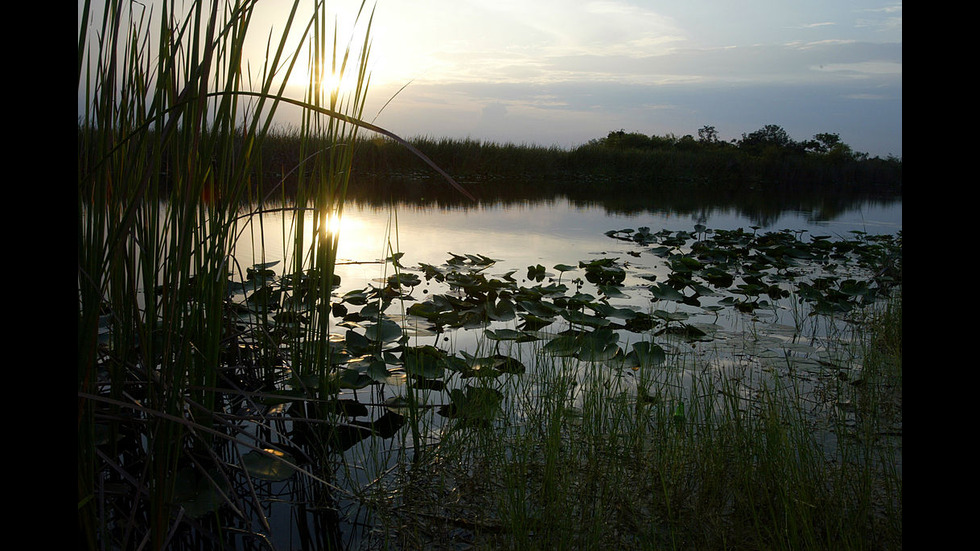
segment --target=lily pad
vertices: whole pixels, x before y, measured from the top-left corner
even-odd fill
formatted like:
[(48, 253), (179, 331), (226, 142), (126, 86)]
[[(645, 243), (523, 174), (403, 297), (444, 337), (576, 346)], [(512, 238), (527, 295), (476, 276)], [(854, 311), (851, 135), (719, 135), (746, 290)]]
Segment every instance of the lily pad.
[(297, 471), (291, 464), (296, 461), (287, 453), (272, 449), (266, 449), (260, 452), (254, 450), (243, 456), (242, 462), (246, 470), (251, 476), (265, 480), (274, 481), (285, 481)]
[(206, 476), (196, 469), (188, 467), (179, 470), (175, 478), (174, 487), (174, 499), (182, 507), (187, 515), (193, 518), (199, 518), (207, 514), (215, 512), (225, 501), (224, 493), (227, 489), (224, 476), (216, 473), (211, 477)]
[(386, 318), (377, 323), (366, 327), (364, 336), (371, 341), (386, 343), (396, 341), (402, 337), (402, 332), (401, 327), (396, 323)]

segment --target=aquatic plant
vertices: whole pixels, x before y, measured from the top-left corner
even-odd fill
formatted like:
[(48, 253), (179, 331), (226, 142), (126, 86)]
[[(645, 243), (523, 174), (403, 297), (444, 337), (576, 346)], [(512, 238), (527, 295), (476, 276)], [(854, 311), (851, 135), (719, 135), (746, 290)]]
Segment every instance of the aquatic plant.
[[(80, 5), (77, 78), (80, 98), (77, 183), (78, 257), (78, 528), (81, 547), (181, 548), (216, 539), (233, 548), (270, 537), (266, 512), (250, 479), (291, 480), (300, 472), (315, 518), (337, 525), (328, 509), (338, 492), (329, 455), (348, 447), (352, 433), (393, 430), (378, 419), (368, 427), (345, 422), (352, 404), (337, 398), (338, 388), (360, 388), (385, 374), (377, 362), (351, 357), (357, 340), (341, 346), (330, 330), (331, 306), (338, 234), (330, 223), (342, 215), (359, 128), (399, 138), (360, 119), (367, 89), (372, 11), (362, 2), (353, 36), (345, 42), (322, 1), (284, 5), (282, 27), (268, 37), (261, 67), (251, 67), (246, 51), (257, 10), (255, 1), (216, 1), (156, 5), (111, 1), (98, 12), (89, 0)], [(299, 162), (283, 171), (298, 175), (290, 228), (262, 228), (260, 212), (277, 207), (275, 190), (260, 185), (266, 173), (262, 151), (279, 109), (300, 108)], [(265, 261), (265, 231), (292, 231), (290, 258)], [(392, 339), (391, 325), (380, 320), (362, 336), (375, 352)], [(287, 81), (305, 63), (310, 69), (304, 98), (287, 97)], [(234, 254), (251, 245), (258, 264), (241, 267)], [(355, 85), (348, 91), (330, 85), (329, 75), (351, 76)]]

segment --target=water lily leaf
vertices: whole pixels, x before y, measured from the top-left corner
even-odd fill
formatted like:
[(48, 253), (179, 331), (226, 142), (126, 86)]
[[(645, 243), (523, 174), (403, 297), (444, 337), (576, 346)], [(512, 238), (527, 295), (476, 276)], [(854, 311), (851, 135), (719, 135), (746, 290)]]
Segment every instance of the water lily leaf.
[(601, 293), (607, 297), (612, 298), (629, 298), (629, 296), (621, 291), (618, 287), (610, 285), (599, 285), (598, 288)]
[(406, 373), (413, 376), (427, 378), (438, 378), (442, 376), (444, 372), (445, 358), (444, 352), (430, 345), (421, 347), (407, 348), (403, 355), (403, 362)]
[(186, 467), (179, 470), (174, 480), (174, 499), (184, 510), (185, 514), (193, 518), (199, 518), (204, 515), (215, 512), (226, 501), (223, 492), (228, 490), (225, 477), (216, 473), (212, 476), (208, 477), (201, 473), (196, 468)]
[(561, 317), (562, 317), (571, 323), (585, 325), (591, 327), (603, 327), (608, 326), (611, 322), (607, 319), (595, 316), (592, 316), (579, 311), (571, 310), (565, 310), (561, 311)]
[(616, 264), (616, 258), (604, 258), (591, 261), (587, 263), (581, 261), (579, 266), (585, 268), (586, 272), (586, 279), (590, 282), (597, 285), (619, 285), (625, 280), (626, 274), (625, 270)]
[(657, 283), (649, 287), (649, 288), (655, 298), (661, 300), (682, 301), (686, 298), (684, 295), (672, 287), (663, 283)]
[(581, 339), (579, 335), (575, 334), (566, 334), (558, 336), (551, 340), (543, 346), (543, 350), (548, 353), (555, 356), (564, 357), (573, 356), (579, 352), (581, 344)]
[(558, 271), (561, 272), (573, 271), (574, 270), (578, 268), (575, 266), (570, 265), (566, 264), (556, 264), (553, 268)]
[(274, 481), (285, 481), (295, 473), (295, 468), (288, 464), (295, 462), (291, 455), (284, 452), (272, 449), (266, 449), (261, 452), (254, 450), (242, 457), (242, 463), (246, 470), (251, 476), (265, 480)]
[(369, 326), (365, 330), (365, 337), (371, 341), (378, 342), (392, 342), (402, 338), (402, 329), (398, 324), (388, 319), (382, 319), (379, 323)]
[(542, 318), (550, 318), (558, 313), (559, 309), (542, 300), (527, 300), (518, 302), (519, 306), (532, 315)]
[(578, 358), (584, 361), (591, 362), (600, 362), (613, 360), (617, 357), (622, 355), (622, 349), (615, 343), (587, 342), (582, 343), (578, 354)]
[(840, 282), (840, 292), (847, 295), (856, 296), (867, 295), (869, 292), (869, 286), (867, 281), (859, 281), (852, 279), (848, 279)]
[(353, 290), (343, 295), (342, 299), (343, 301), (353, 305), (362, 305), (366, 304), (369, 298), (368, 293), (364, 290)]
[(371, 345), (370, 341), (362, 335), (352, 330), (347, 330), (345, 338), (345, 343), (348, 350), (351, 354), (356, 356), (365, 353), (370, 349)]
[(708, 287), (695, 282), (693, 282), (688, 285), (698, 296), (717, 296), (720, 294)]
[(670, 326), (658, 332), (657, 335), (666, 334), (676, 335), (687, 340), (707, 340), (707, 333), (700, 329), (692, 325), (687, 324), (683, 324), (679, 326)]
[(410, 402), (405, 397), (399, 396), (392, 396), (384, 400), (384, 407), (390, 412), (399, 415), (409, 415), (411, 411)]
[(506, 328), (496, 329), (497, 330), (486, 329), (484, 332), (487, 338), (498, 341), (512, 341), (523, 340), (529, 336), (524, 332)]
[(342, 389), (360, 389), (371, 385), (374, 381), (371, 377), (357, 369), (349, 368), (345, 368), (334, 371), (330, 376), (332, 382)]
[(519, 326), (524, 331), (536, 331), (548, 326), (554, 322), (554, 319), (550, 318), (543, 318), (530, 314), (522, 314), (521, 317), (522, 321)]
[(696, 258), (684, 255), (676, 255), (670, 259), (671, 268), (676, 272), (691, 272), (699, 270), (704, 266)]
[(421, 279), (417, 274), (411, 273), (406, 273), (402, 272), (389, 276), (387, 280), (389, 287), (396, 287), (401, 286), (410, 287), (415, 287), (421, 283)]
[(443, 281), (445, 276), (445, 272), (441, 269), (435, 266), (429, 264), (421, 263), (420, 262), (419, 267), (422, 271), (425, 278), (428, 280), (434, 279), (439, 282)]
[(530, 280), (539, 282), (543, 280), (546, 274), (545, 269), (540, 263), (535, 266), (528, 266), (527, 270), (527, 279)]
[(388, 371), (386, 363), (379, 358), (372, 355), (365, 355), (347, 362), (349, 367), (365, 375), (375, 382), (384, 382), (390, 374)]
[(656, 344), (644, 341), (633, 344), (631, 353), (635, 358), (640, 367), (650, 367), (662, 364), (666, 361), (666, 353), (662, 347)]
[(335, 398), (323, 402), (324, 407), (334, 414), (352, 417), (363, 417), (369, 414), (368, 407), (356, 400), (352, 399), (339, 399)]
[(657, 310), (653, 311), (653, 315), (659, 318), (669, 321), (683, 321), (689, 319), (690, 314), (683, 312), (669, 312), (662, 310)]
[(318, 376), (314, 374), (300, 375), (294, 372), (287, 383), (292, 389), (301, 391), (312, 388), (319, 388), (319, 382), (320, 380)]
[(439, 414), (451, 418), (461, 418), (472, 420), (486, 421), (495, 417), (501, 410), (501, 404), (503, 400), (503, 394), (499, 391), (489, 388), (467, 386), (465, 390), (453, 389), (450, 394), (451, 404), (439, 408)]
[(494, 369), (502, 373), (515, 374), (523, 374), (526, 370), (526, 366), (521, 362), (511, 357), (499, 354), (492, 356)]
[(516, 315), (513, 302), (507, 299), (499, 299), (496, 304), (487, 304), (487, 315), (491, 320), (498, 321), (508, 321), (514, 319)]
[(605, 303), (597, 303), (591, 306), (599, 314), (604, 317), (613, 317), (621, 319), (632, 319), (638, 316), (638, 312), (630, 308), (618, 308)]
[(730, 273), (719, 267), (712, 266), (701, 270), (700, 275), (703, 278), (710, 284), (716, 287), (727, 288), (731, 286), (734, 282), (734, 277)]

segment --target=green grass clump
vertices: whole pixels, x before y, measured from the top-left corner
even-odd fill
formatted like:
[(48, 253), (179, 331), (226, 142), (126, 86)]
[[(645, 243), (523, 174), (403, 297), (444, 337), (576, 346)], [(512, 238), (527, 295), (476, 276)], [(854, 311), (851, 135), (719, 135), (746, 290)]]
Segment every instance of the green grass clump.
[[(78, 40), (78, 88), (81, 99), (78, 127), (78, 293), (77, 437), (79, 546), (85, 548), (179, 548), (215, 538), (230, 546), (255, 534), (247, 512), (259, 508), (236, 474), (244, 464), (254, 468), (254, 457), (278, 462), (277, 468), (295, 468), (295, 462), (266, 444), (269, 426), (243, 437), (240, 411), (256, 411), (262, 400), (250, 394), (283, 368), (294, 367), (297, 380), (320, 381), (306, 388), (312, 399), (321, 395), (330, 376), (326, 314), (337, 242), (325, 229), (330, 218), (342, 212), (360, 114), (368, 84), (369, 13), (361, 7), (365, 42), (340, 43), (323, 2), (314, 2), (305, 21), (298, 0), (284, 11), (282, 34), (269, 36), (262, 68), (251, 68), (244, 56), (256, 3), (235, 1), (165, 3), (161, 13), (138, 2), (109, 1), (97, 12), (89, 1), (82, 4)], [(313, 319), (294, 335), (259, 333), (252, 339), (229, 297), (237, 290), (231, 281), (254, 283), (264, 275), (233, 264), (240, 228), (264, 207), (268, 190), (257, 184), (264, 173), (261, 151), (277, 112), (288, 104), (305, 112), (296, 143), (302, 156), (291, 263), (293, 312)], [(325, 87), (322, 74), (311, 74), (303, 99), (284, 97), (285, 82), (303, 56), (310, 66), (354, 75), (358, 85), (345, 94)], [(313, 220), (312, 242), (306, 236), (303, 219)], [(252, 296), (252, 309), (275, 297)], [(263, 255), (260, 238), (255, 257)]]
[[(828, 377), (815, 388), (794, 377), (775, 375), (750, 364), (724, 374), (695, 358), (673, 357), (664, 366), (617, 374), (602, 366), (542, 354), (533, 361), (539, 369), (502, 385), (507, 401), (503, 418), (492, 424), (448, 427), (436, 451), (389, 492), (380, 508), (383, 525), (400, 527), (386, 532), (389, 544), (410, 548), (453, 544), (453, 537), (482, 549), (901, 549), (901, 306), (894, 303), (877, 313), (863, 341), (839, 345), (869, 347), (859, 380)], [(859, 417), (839, 415), (855, 403)]]

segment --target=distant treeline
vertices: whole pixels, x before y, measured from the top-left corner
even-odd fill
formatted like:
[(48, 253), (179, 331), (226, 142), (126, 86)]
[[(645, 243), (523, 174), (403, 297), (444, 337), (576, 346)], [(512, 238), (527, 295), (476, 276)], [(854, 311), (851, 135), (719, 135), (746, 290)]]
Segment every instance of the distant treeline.
[[(700, 196), (724, 197), (748, 191), (773, 195), (853, 195), (894, 196), (902, 193), (902, 160), (891, 157), (883, 159), (856, 152), (835, 134), (818, 134), (809, 140), (795, 141), (780, 126), (770, 125), (730, 142), (720, 141), (714, 127), (706, 126), (698, 130), (698, 137), (657, 136), (619, 130), (571, 149), (463, 139), (418, 137), (408, 141), (474, 195), (483, 199), (512, 198), (517, 196), (559, 194), (570, 196), (609, 195), (655, 197), (678, 196), (697, 191)], [(378, 187), (410, 195), (413, 190), (425, 190), (428, 195), (462, 194), (438, 182), (444, 178), (398, 141), (362, 132), (353, 155), (352, 180), (365, 194)], [(255, 180), (264, 190), (290, 194), (304, 169), (302, 159), (331, 146), (304, 144), (298, 132), (280, 129), (272, 131), (260, 146), (260, 155), (252, 165)], [(362, 194), (356, 189), (351, 190), (352, 198)]]
[[(628, 191), (705, 188), (721, 191), (758, 190), (856, 191), (902, 193), (902, 160), (890, 157), (883, 159), (854, 151), (835, 134), (818, 134), (811, 140), (795, 142), (778, 126), (770, 125), (732, 142), (719, 141), (713, 127), (707, 126), (699, 130), (699, 137), (649, 136), (620, 130), (571, 149), (448, 139), (416, 138), (410, 142), (456, 179), (473, 184), (524, 180), (566, 191), (590, 189)], [(353, 169), (356, 175), (415, 180), (437, 178), (437, 174), (401, 145), (387, 139), (363, 139), (355, 153)]]

